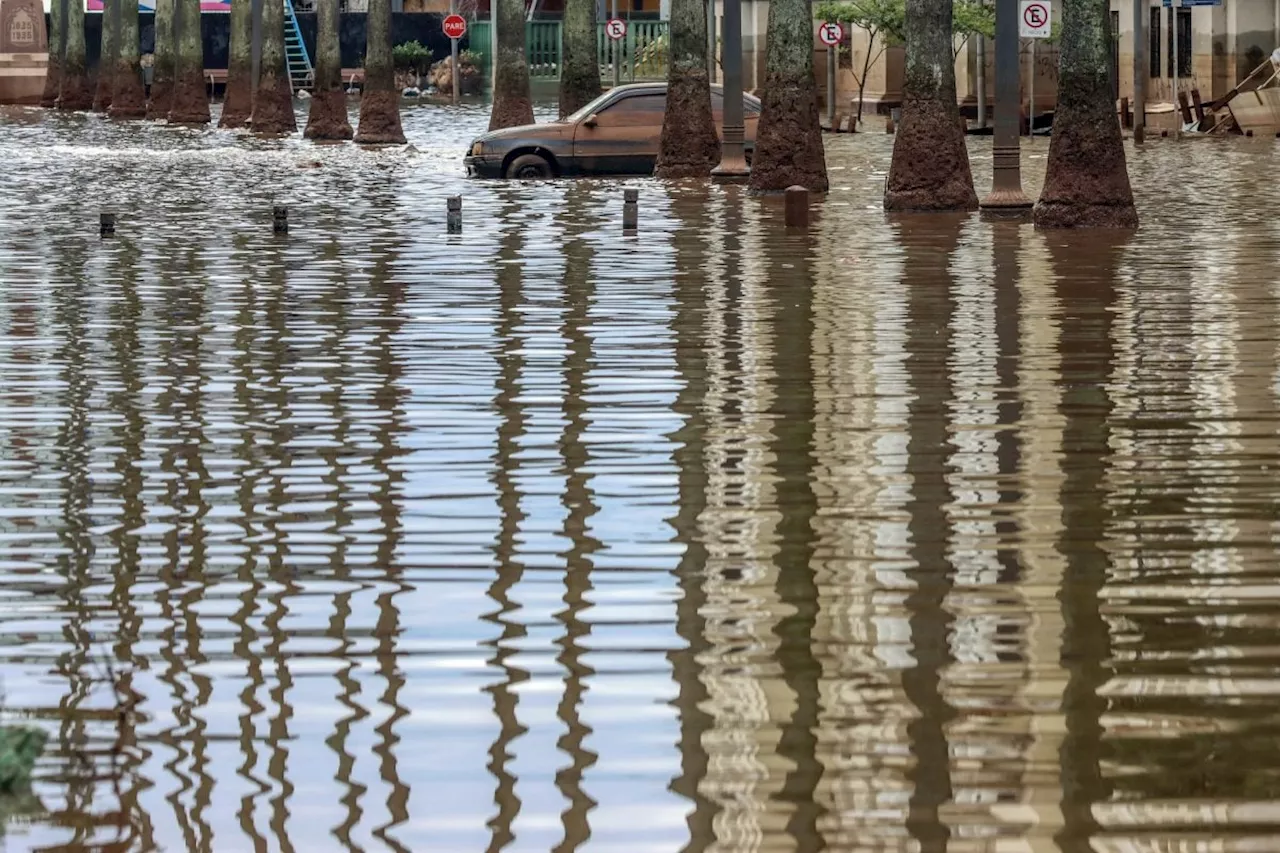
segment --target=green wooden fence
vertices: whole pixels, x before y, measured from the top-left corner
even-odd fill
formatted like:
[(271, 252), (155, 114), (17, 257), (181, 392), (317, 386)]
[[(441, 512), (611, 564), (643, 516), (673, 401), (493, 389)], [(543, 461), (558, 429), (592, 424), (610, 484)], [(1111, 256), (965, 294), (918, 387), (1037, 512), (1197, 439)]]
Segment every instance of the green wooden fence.
[[(605, 36), (603, 24), (599, 25), (597, 52), (603, 82), (608, 86), (613, 80), (613, 61), (616, 54), (619, 65), (619, 78), (622, 83), (663, 80), (667, 77), (668, 47), (668, 21), (631, 21), (625, 38), (615, 43)], [(525, 54), (532, 79), (558, 79), (560, 74), (561, 44), (561, 23), (557, 21), (526, 21)], [(486, 70), (490, 67), (491, 55), (490, 22), (474, 21), (468, 27), (468, 49), (481, 55)]]
[(668, 54), (668, 21), (631, 21), (628, 26), (626, 36), (616, 42), (607, 38), (604, 31), (604, 24), (600, 24), (597, 42), (598, 56), (605, 83), (610, 84), (613, 78), (613, 56), (619, 63), (619, 79), (622, 83), (666, 79)]

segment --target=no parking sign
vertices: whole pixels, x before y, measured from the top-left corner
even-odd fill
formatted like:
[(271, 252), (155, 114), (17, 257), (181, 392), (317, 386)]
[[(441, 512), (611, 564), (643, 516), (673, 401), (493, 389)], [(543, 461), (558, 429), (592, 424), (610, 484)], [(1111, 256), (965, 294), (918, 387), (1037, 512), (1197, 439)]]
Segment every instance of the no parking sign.
[(1019, 34), (1020, 38), (1041, 39), (1049, 38), (1051, 34), (1051, 22), (1049, 4), (1048, 0), (1021, 0), (1020, 5)]

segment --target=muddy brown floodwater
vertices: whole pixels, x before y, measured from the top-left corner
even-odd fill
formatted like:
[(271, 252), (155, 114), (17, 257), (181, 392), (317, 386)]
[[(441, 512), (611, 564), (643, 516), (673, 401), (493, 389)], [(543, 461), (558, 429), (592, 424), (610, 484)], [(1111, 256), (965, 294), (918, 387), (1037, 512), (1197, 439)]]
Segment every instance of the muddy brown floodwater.
[[(1278, 500), (1280, 455), (1280, 233), (1267, 183), (1277, 148), (1273, 141), (1153, 142), (1129, 157), (1143, 228), (1130, 235), (1044, 233), (969, 216), (886, 219), (880, 203), (892, 138), (877, 134), (827, 138), (833, 188), (805, 234), (783, 231), (781, 203), (726, 189), (640, 181), (640, 235), (621, 236), (622, 182), (468, 183), (459, 156), (488, 120), (484, 107), (423, 107), (404, 114), (413, 150), (364, 151), (20, 109), (0, 110), (0, 667), (5, 718), (27, 717), (52, 734), (31, 798), (0, 800), (10, 850), (685, 851), (1272, 851), (1280, 848)], [(990, 183), (990, 142), (969, 140), (980, 196)], [(1047, 145), (1024, 151), (1026, 189), (1038, 190)], [(446, 234), (446, 197), (464, 195), (464, 234)], [(270, 233), (274, 204), (290, 206), (290, 235)], [(97, 238), (102, 209), (117, 212), (117, 237)]]

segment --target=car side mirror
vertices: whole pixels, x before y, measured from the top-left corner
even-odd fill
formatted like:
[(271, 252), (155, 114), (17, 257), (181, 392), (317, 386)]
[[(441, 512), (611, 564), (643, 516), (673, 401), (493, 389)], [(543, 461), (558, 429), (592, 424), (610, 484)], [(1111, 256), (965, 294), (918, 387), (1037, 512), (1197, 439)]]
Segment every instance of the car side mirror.
[(583, 122), (583, 126), (587, 128), (595, 128), (598, 122), (598, 118), (597, 114), (590, 114)]

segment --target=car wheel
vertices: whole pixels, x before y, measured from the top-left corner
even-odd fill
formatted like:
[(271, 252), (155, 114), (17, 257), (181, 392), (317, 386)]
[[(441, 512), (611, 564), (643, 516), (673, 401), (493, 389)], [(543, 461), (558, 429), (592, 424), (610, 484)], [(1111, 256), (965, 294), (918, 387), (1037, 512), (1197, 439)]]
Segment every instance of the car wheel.
[(552, 178), (554, 174), (550, 163), (540, 155), (534, 154), (525, 154), (513, 159), (507, 167), (505, 175), (508, 179), (527, 180), (539, 180)]

